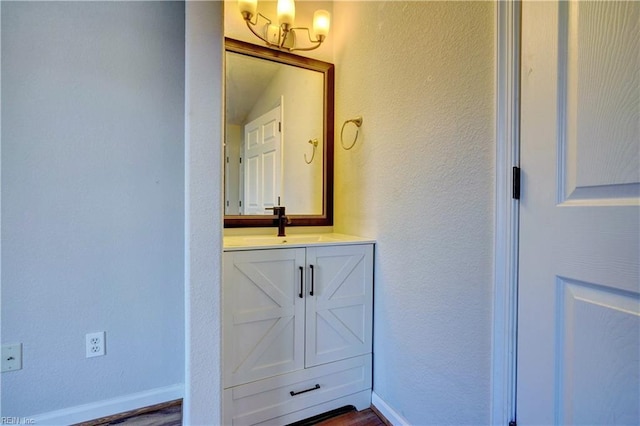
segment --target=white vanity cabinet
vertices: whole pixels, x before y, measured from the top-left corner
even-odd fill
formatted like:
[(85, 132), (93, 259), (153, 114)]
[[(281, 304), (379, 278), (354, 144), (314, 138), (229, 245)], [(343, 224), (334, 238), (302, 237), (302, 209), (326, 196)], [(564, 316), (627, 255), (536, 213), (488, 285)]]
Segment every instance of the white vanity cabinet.
[(283, 425), (347, 405), (362, 409), (370, 406), (372, 365), (371, 356), (372, 340), (373, 250), (373, 244), (313, 245), (278, 248), (225, 250), (222, 307), (224, 405), (223, 410), (224, 422), (229, 425), (278, 424)]

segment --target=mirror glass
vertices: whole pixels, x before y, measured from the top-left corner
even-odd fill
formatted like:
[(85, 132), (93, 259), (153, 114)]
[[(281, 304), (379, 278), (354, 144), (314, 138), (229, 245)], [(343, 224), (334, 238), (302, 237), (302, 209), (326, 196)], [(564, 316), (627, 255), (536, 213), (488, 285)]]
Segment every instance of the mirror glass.
[(284, 206), (292, 225), (332, 225), (333, 164), (333, 65), (323, 62), (226, 38), (225, 71), (225, 227), (272, 226), (273, 206)]

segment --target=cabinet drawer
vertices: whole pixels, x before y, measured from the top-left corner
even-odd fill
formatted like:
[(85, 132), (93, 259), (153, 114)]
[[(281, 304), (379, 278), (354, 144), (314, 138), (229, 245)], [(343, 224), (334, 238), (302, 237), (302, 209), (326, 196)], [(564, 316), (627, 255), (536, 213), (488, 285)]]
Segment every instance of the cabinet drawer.
[(372, 371), (371, 354), (339, 361), (282, 375), (227, 389), (224, 394), (225, 404), (225, 423), (236, 425), (250, 425), (276, 418), (311, 406), (359, 392), (371, 388), (371, 377)]

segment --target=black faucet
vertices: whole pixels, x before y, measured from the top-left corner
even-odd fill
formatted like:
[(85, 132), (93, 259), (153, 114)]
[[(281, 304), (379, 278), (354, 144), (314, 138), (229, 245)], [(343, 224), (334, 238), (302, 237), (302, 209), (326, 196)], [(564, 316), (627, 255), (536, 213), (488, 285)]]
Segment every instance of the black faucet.
[(266, 208), (266, 210), (274, 210), (274, 216), (278, 216), (275, 220), (275, 224), (277, 224), (278, 228), (278, 237), (282, 237), (286, 236), (285, 233), (285, 225), (291, 223), (290, 219), (285, 215), (285, 206), (277, 206), (275, 207)]

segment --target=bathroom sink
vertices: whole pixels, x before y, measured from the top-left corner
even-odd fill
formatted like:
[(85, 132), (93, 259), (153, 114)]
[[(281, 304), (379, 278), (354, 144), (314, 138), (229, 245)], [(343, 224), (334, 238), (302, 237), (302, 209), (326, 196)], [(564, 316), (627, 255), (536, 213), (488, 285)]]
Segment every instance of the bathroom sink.
[(319, 242), (327, 242), (336, 241), (338, 240), (327, 235), (290, 235), (292, 236), (280, 237), (269, 236), (259, 237), (254, 237), (256, 236), (242, 238), (246, 244), (265, 245), (295, 244), (301, 244)]
[(257, 247), (280, 246), (298, 246), (320, 244), (337, 244), (361, 241), (369, 241), (362, 238), (332, 233), (325, 234), (295, 234), (282, 237), (262, 235), (242, 236), (230, 236), (224, 237), (224, 247), (229, 248), (246, 248)]

